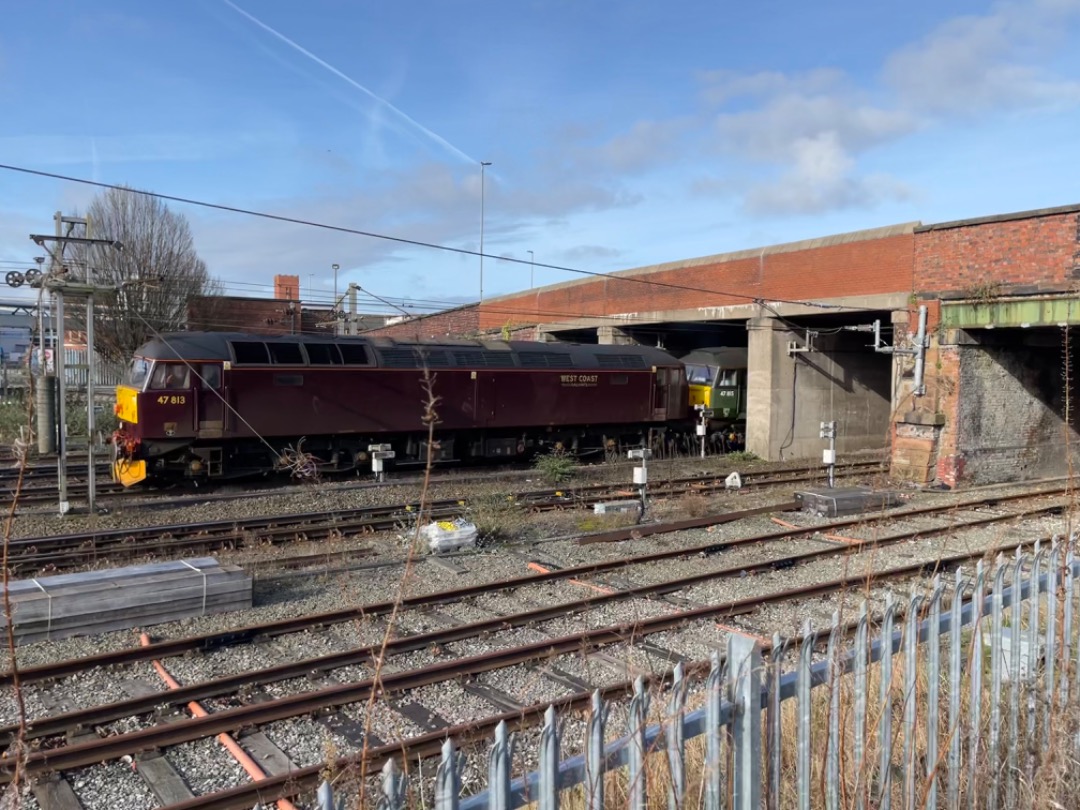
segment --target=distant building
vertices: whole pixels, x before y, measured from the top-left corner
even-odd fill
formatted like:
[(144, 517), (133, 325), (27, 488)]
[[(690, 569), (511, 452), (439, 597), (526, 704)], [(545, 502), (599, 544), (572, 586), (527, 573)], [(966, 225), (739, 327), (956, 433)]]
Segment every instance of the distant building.
[[(274, 298), (235, 296), (195, 296), (188, 300), (186, 326), (189, 331), (231, 331), (273, 335), (304, 334), (333, 334), (335, 319), (333, 308), (325, 304), (303, 304), (299, 296), (299, 275), (275, 275), (274, 280)], [(380, 327), (386, 322), (388, 316), (380, 315), (357, 314), (357, 332)]]

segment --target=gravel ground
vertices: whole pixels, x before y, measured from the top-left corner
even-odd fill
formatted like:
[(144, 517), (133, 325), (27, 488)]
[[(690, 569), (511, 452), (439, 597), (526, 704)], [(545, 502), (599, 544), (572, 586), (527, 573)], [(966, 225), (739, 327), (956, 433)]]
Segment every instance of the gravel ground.
[[(807, 565), (749, 576), (729, 576), (683, 590), (678, 595), (706, 605), (823, 582), (844, 575), (854, 578), (869, 569), (904, 566), (962, 551), (970, 552), (1019, 538), (1047, 536), (1064, 528), (1062, 518), (1026, 519), (1021, 526), (987, 526), (850, 554), (846, 547), (817, 539), (782, 539), (737, 548), (705, 558), (675, 560), (598, 576), (593, 583), (623, 585), (653, 582), (712, 570), (717, 572), (799, 551), (835, 547), (836, 553)], [(622, 559), (665, 549), (687, 548), (785, 530), (764, 516), (706, 530), (693, 530), (620, 543), (583, 546), (559, 540), (454, 558), (460, 574), (426, 561), (416, 567), (408, 592), (418, 593), (526, 575), (529, 555), (563, 566), (596, 560)], [(355, 606), (394, 596), (401, 566), (392, 566), (258, 583), (255, 608), (238, 614), (204, 617), (154, 628), (156, 637), (174, 637)], [(378, 618), (273, 639), (267, 643), (169, 659), (165, 665), (183, 684), (378, 642), (384, 630)], [(389, 658), (384, 672), (396, 672), (503, 647), (669, 613), (684, 608), (659, 600), (635, 599), (607, 604), (594, 611), (448, 645), (440, 650), (421, 650)], [(404, 611), (399, 622), (404, 633), (423, 632), (581, 598), (600, 592), (565, 581), (527, 587), (505, 594), (479, 596), (462, 603), (442, 605), (429, 612)], [(128, 698), (125, 686), (135, 679), (160, 687), (160, 678), (147, 664), (114, 672), (101, 672), (55, 684), (27, 686), (27, 710), (33, 718), (52, 711), (49, 700), (87, 706)], [(864, 591), (857, 584), (847, 593), (758, 608), (753, 614), (720, 621), (768, 637), (774, 630), (793, 635), (809, 617), (817, 627), (827, 627), (834, 609), (853, 619)], [(656, 654), (622, 643), (605, 649), (601, 655), (562, 655), (547, 663), (598, 687), (626, 679), (625, 663), (635, 670), (662, 672), (671, 664)], [(348, 752), (349, 742), (314, 720), (303, 718), (272, 724), (265, 732), (301, 766), (323, 760), (329, 751)], [(407, 695), (452, 722), (467, 722), (497, 711), (493, 705), (450, 680)], [(553, 700), (571, 690), (522, 666), (480, 675), (476, 681), (502, 691), (526, 705)], [(24, 665), (135, 645), (138, 636), (129, 632), (24, 646), (18, 653)], [(713, 646), (723, 646), (726, 633), (710, 619), (649, 637), (651, 643), (694, 659), (706, 658)], [(171, 758), (176, 768), (201, 768), (208, 788), (231, 786), (237, 766), (211, 758), (201, 742), (177, 748), (190, 764)], [(122, 772), (96, 768), (72, 775), (84, 777), (88, 808), (129, 806), (109, 799), (99, 780), (129, 791)], [(941, 526), (940, 518), (897, 518), (882, 526), (854, 525), (837, 531), (845, 536), (872, 538), (905, 530)], [(419, 733), (417, 726), (388, 708), (373, 720), (376, 734), (387, 741)], [(879, 607), (887, 590), (905, 598), (914, 577), (877, 584), (869, 594)], [(264, 687), (272, 696), (316, 689), (316, 683), (303, 677)], [(715, 498), (746, 509), (760, 495), (766, 504), (777, 497), (759, 492)], [(370, 677), (369, 668), (359, 666), (335, 671), (335, 678), (344, 682)], [(796, 513), (782, 516), (785, 522), (807, 527), (822, 527), (826, 520)], [(958, 521), (1010, 510), (1001, 506), (955, 513)], [(974, 496), (952, 493), (924, 498), (917, 505), (954, 502)], [(15, 713), (9, 691), (0, 692), (0, 714), (10, 722)], [(360, 722), (364, 707), (344, 707), (341, 716)], [(104, 731), (128, 731), (141, 722), (129, 719)], [(231, 703), (206, 701), (213, 711)], [(608, 727), (622, 729), (613, 716)]]
[(353, 746), (342, 736), (334, 732), (327, 726), (307, 717), (301, 717), (269, 724), (260, 728), (267, 738), (287, 755), (292, 763), (300, 768), (312, 765), (347, 754), (353, 750)]
[(196, 795), (246, 784), (251, 780), (242, 768), (214, 737), (173, 747), (168, 750), (169, 761), (184, 779)]
[(485, 700), (467, 691), (454, 681), (449, 681), (413, 690), (409, 694), (409, 698), (429, 708), (451, 723), (456, 725), (492, 715), (501, 711)]
[(108, 808), (118, 810), (143, 810), (158, 806), (158, 802), (145, 782), (129, 764), (114, 762), (66, 774), (67, 779), (80, 802), (86, 809)]
[(478, 683), (494, 687), (513, 697), (520, 703), (525, 706), (547, 703), (573, 693), (573, 690), (546, 677), (538, 670), (522, 666), (516, 666), (481, 675), (476, 679)]

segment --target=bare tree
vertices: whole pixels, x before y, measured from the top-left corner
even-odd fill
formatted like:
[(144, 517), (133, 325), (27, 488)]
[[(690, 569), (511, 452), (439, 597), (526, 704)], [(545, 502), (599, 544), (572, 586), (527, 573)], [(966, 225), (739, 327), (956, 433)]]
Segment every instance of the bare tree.
[[(124, 249), (116, 250), (108, 246), (94, 246), (78, 251), (76, 262), (92, 267), (95, 283), (116, 289), (100, 301), (95, 326), (96, 346), (104, 358), (124, 364), (155, 332), (181, 330), (185, 324), (189, 297), (215, 293), (219, 285), (209, 275), (205, 264), (197, 254), (188, 221), (184, 216), (171, 210), (159, 199), (127, 189), (109, 189), (93, 199), (87, 211), (92, 237), (120, 241)], [(77, 319), (81, 313), (76, 309), (73, 314)]]

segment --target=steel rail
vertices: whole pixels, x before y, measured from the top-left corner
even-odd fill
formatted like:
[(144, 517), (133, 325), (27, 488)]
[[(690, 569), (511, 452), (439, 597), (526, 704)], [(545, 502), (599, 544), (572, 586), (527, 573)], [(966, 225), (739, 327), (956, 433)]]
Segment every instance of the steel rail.
[[(754, 596), (591, 630), (521, 646), (438, 663), (421, 669), (384, 674), (377, 683), (372, 679), (336, 685), (317, 690), (223, 710), (207, 716), (158, 725), (97, 740), (32, 752), (25, 760), (21, 771), (32, 776), (96, 764), (145, 751), (186, 743), (239, 728), (271, 723), (367, 700), (375, 688), (382, 694), (404, 692), (445, 681), (577, 652), (586, 652), (675, 629), (696, 620), (718, 616), (727, 618), (755, 611), (759, 606), (834, 593), (866, 579), (894, 579), (1029, 545), (1034, 539), (974, 552), (963, 552), (933, 561), (916, 563), (867, 575), (848, 576), (763, 596)], [(0, 782), (10, 781), (17, 763), (0, 763)]]
[[(590, 708), (593, 691), (579, 691), (542, 703), (464, 723), (450, 726), (400, 741), (368, 749), (363, 759), (367, 764), (368, 774), (374, 774), (391, 758), (401, 764), (440, 756), (445, 739), (454, 739), (458, 746), (492, 738), (499, 723), (505, 722), (509, 730), (518, 731), (542, 725), (547, 707), (554, 707), (559, 713)], [(306, 790), (314, 790), (328, 774), (338, 775), (348, 773), (360, 764), (361, 758), (355, 754), (342, 756), (331, 762), (325, 762), (291, 771), (287, 776), (274, 776), (260, 781), (206, 794), (166, 806), (163, 810), (248, 810), (253, 802), (267, 804), (279, 799), (297, 796)], [(634, 690), (634, 680), (626, 680), (595, 689), (605, 702), (632, 694)], [(691, 661), (683, 665), (684, 678), (697, 678), (708, 673), (713, 663), (708, 660)], [(663, 687), (673, 682), (674, 670), (659, 673), (642, 675), (645, 688)], [(803, 643), (805, 636), (799, 633), (785, 638), (786, 645), (795, 646)], [(859, 621), (850, 621), (842, 626), (842, 632), (851, 633), (857, 628)], [(772, 651), (772, 641), (760, 645), (762, 652)], [(900, 618), (907, 612), (899, 608), (895, 617)], [(721, 662), (727, 657), (721, 652)]]
[[(893, 511), (873, 517), (862, 516), (838, 520), (812, 527), (802, 527), (679, 549), (673, 549), (632, 557), (583, 564), (496, 582), (482, 583), (461, 588), (408, 597), (400, 601), (401, 607), (421, 607), (450, 603), (472, 596), (553, 581), (616, 571), (633, 566), (699, 555), (710, 555), (743, 545), (780, 540), (859, 525), (868, 525), (885, 519), (902, 519), (965, 510), (1038, 497), (1050, 497), (1066, 494), (1066, 487), (1053, 490), (994, 496), (955, 503)], [(342, 623), (363, 617), (385, 615), (394, 609), (394, 601), (366, 605), (242, 627), (231, 630), (158, 642), (146, 647), (136, 647), (19, 669), (20, 682), (29, 683), (63, 677), (92, 668), (134, 663), (155, 658), (165, 658), (192, 651), (208, 651), (264, 638)], [(637, 528), (643, 535), (706, 527), (724, 521), (726, 514)], [(0, 672), (0, 687), (12, 684), (12, 672)], [(994, 519), (1005, 520), (1017, 514), (1010, 513)], [(1063, 505), (1049, 505), (1046, 510), (1059, 510)], [(778, 511), (790, 504), (776, 505)]]
[[(282, 542), (302, 536), (310, 540), (347, 532), (357, 533), (393, 529), (402, 521), (415, 519), (419, 512), (419, 503), (359, 508), (329, 512), (313, 512), (238, 520), (168, 525), (13, 539), (9, 545), (9, 564), (17, 573), (50, 566), (60, 568), (98, 560), (121, 552), (128, 558), (175, 550), (198, 550), (205, 553), (253, 539)], [(518, 504), (531, 509), (547, 510), (592, 503), (623, 489), (622, 485), (603, 484), (590, 487), (594, 494), (584, 496), (553, 489), (513, 495)], [(466, 500), (447, 499), (433, 502), (425, 513), (426, 517), (436, 519), (460, 515), (467, 504)], [(701, 492), (723, 488), (723, 484), (710, 477), (682, 479), (672, 485), (695, 484), (694, 491)], [(743, 485), (766, 486), (805, 480), (796, 478), (752, 480)], [(684, 489), (654, 490), (654, 497), (683, 494)]]
[[(382, 646), (381, 642), (349, 650), (201, 682), (166, 692), (41, 718), (27, 723), (24, 733), (26, 739), (37, 739), (153, 711), (166, 706), (175, 706), (232, 693), (244, 686), (277, 682), (374, 660)], [(836, 546), (797, 553), (787, 557), (740, 565), (651, 584), (630, 587), (610, 593), (392, 640), (386, 645), (386, 652), (396, 655), (476, 637), (484, 633), (511, 629), (580, 613), (593, 608), (629, 599), (664, 595), (706, 582), (748, 574), (779, 570), (838, 554)], [(889, 546), (916, 537), (924, 537), (1044, 514), (1058, 507), (1050, 506), (1005, 516), (994, 516), (920, 532), (900, 532), (839, 550), (846, 553)], [(18, 725), (0, 726), (0, 743), (9, 744), (18, 730)]]

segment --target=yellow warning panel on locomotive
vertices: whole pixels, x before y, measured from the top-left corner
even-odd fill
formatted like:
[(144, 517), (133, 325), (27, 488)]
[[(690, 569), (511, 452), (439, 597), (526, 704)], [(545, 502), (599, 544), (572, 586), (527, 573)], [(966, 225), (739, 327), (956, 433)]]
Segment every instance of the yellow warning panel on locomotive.
[(114, 411), (119, 420), (131, 424), (138, 424), (138, 414), (137, 399), (139, 392), (137, 389), (126, 386), (118, 386), (116, 390), (116, 402)]

